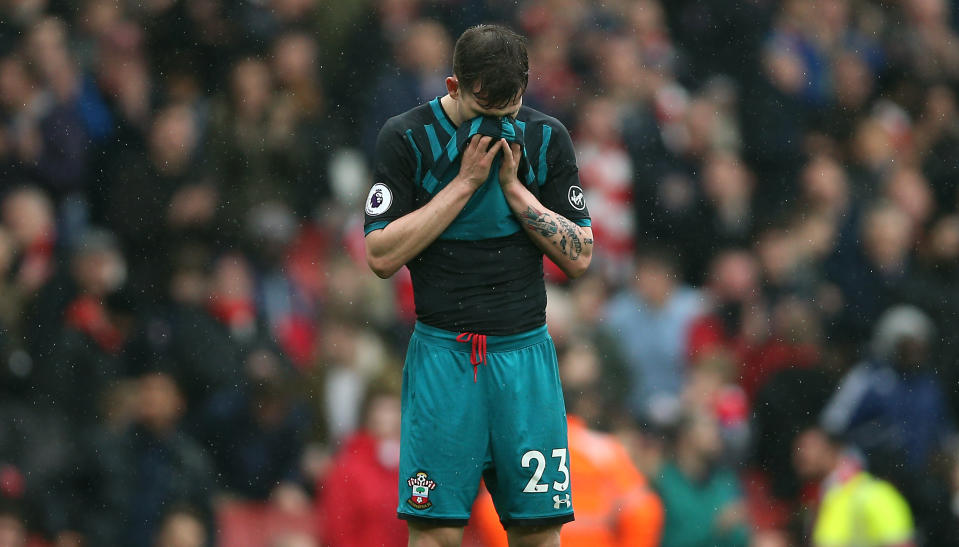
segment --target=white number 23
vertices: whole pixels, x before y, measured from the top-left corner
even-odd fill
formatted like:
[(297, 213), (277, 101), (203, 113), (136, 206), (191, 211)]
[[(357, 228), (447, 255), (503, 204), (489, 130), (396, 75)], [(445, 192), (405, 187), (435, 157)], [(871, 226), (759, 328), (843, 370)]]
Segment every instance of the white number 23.
[[(526, 493), (540, 493), (547, 492), (549, 488), (548, 484), (539, 482), (543, 476), (546, 466), (546, 458), (542, 452), (534, 450), (529, 450), (523, 456), (521, 462), (522, 467), (527, 468), (531, 466), (534, 460), (536, 463), (536, 467), (532, 476), (523, 490)], [(552, 484), (554, 490), (559, 491), (564, 491), (568, 489), (569, 485), (569, 471), (566, 463), (567, 457), (567, 450), (563, 448), (557, 448), (552, 450), (551, 457), (559, 459), (558, 467), (558, 471), (562, 473), (564, 478), (563, 482), (554, 481)]]

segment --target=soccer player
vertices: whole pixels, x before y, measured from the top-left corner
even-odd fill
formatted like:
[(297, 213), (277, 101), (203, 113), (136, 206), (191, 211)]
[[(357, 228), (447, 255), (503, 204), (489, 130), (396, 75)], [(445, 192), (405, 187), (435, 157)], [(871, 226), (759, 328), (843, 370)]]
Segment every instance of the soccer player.
[(544, 253), (570, 277), (580, 276), (589, 265), (593, 244), (589, 217), (568, 132), (559, 121), (521, 104), (528, 81), (528, 62), (525, 39), (505, 27), (483, 24), (465, 31), (454, 47), (453, 75), (446, 79), (448, 94), (390, 119), (380, 132), (375, 153), (374, 178), (366, 203), (367, 262), (376, 274), (386, 279), (405, 264), (411, 272), (417, 317), (404, 368), (398, 517), (408, 522), (411, 546), (459, 545), (482, 476), (512, 545), (559, 545), (560, 525), (573, 519), (568, 462), (566, 419), (554, 348), (545, 324)]

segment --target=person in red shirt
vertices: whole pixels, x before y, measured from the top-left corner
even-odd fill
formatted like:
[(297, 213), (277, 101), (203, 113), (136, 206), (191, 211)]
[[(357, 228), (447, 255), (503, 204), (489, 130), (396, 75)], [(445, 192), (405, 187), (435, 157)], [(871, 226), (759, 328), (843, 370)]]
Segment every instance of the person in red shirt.
[(364, 547), (373, 545), (385, 547), (402, 547), (407, 545), (408, 535), (406, 523), (394, 517), (399, 498), (396, 486), (398, 479), (400, 422), (400, 400), (397, 393), (377, 387), (368, 394), (364, 406), (362, 427), (345, 441), (327, 473), (318, 486), (318, 513), (325, 544), (331, 547)]

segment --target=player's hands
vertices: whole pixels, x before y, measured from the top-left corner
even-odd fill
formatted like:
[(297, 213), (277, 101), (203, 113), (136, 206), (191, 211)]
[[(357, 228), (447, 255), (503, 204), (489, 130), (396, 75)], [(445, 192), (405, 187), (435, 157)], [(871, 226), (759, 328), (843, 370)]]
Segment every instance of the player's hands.
[(480, 187), (488, 178), (492, 162), (502, 145), (500, 141), (493, 142), (491, 137), (477, 135), (470, 140), (462, 156), (459, 177), (476, 189)]
[(519, 144), (515, 143), (510, 144), (506, 140), (501, 138), (499, 142), (503, 151), (503, 159), (500, 168), (499, 178), (500, 182), (503, 187), (519, 182), (517, 173), (519, 164), (521, 157), (521, 149)]

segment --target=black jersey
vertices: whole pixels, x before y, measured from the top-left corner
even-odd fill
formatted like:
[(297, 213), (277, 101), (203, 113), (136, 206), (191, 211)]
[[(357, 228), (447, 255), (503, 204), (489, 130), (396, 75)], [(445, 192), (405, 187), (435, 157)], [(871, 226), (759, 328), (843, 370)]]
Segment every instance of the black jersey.
[[(490, 170), (490, 175), (440, 237), (407, 264), (412, 276), (417, 318), (425, 324), (452, 331), (504, 335), (527, 331), (545, 324), (546, 295), (543, 274), (543, 253), (529, 238), (507, 204), (497, 177), (501, 158), (497, 157)], [(425, 204), (454, 178), (460, 168), (455, 137), (457, 131), (437, 99), (390, 119), (380, 132), (376, 145), (373, 184), (366, 201), (365, 233), (369, 234)], [(514, 124), (504, 124), (519, 131), (525, 159), (519, 177), (544, 206), (583, 227), (591, 224), (580, 183), (572, 143), (566, 128), (556, 119), (525, 106), (520, 109)], [(436, 172), (453, 159), (451, 168)]]

